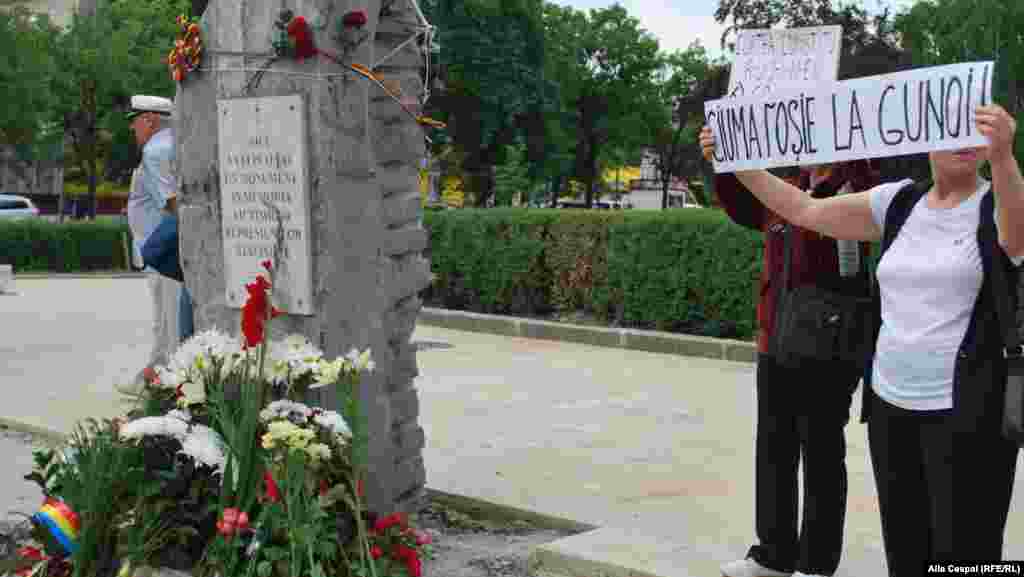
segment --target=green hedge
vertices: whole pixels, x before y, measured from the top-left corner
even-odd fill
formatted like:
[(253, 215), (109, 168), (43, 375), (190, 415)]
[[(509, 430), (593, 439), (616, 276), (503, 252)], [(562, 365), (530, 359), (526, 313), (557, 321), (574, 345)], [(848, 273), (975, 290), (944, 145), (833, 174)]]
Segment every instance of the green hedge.
[(67, 272), (128, 270), (124, 245), (126, 238), (130, 243), (130, 233), (127, 225), (110, 221), (53, 223), (42, 220), (0, 221), (0, 262), (13, 264), (16, 272)]
[(532, 209), (456, 210), (424, 213), (424, 224), (430, 230), (432, 268), (436, 279), (425, 295), (430, 304), (475, 312), (540, 316), (570, 316), (583, 311), (613, 325), (742, 338), (752, 337), (756, 329), (755, 284), (761, 267), (762, 238), (759, 233), (735, 226), (722, 211), (699, 209), (651, 212), (643, 211), (579, 211)]

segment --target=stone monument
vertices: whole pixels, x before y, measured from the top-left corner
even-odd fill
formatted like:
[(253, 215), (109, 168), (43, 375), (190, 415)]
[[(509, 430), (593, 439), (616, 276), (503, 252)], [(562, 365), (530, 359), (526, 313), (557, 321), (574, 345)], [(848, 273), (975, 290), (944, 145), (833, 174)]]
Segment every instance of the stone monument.
[[(349, 69), (346, 64), (360, 64), (375, 72), (384, 85), (409, 97), (421, 94), (424, 61), (421, 42), (409, 41), (426, 23), (413, 0), (286, 0), (279, 2), (213, 0), (201, 18), (203, 49), (202, 65), (178, 84), (175, 121), (180, 197), (180, 247), (186, 285), (193, 296), (197, 332), (214, 327), (237, 334), (246, 282), (251, 282), (262, 261), (272, 257), (277, 227), (284, 233), (275, 282), (275, 304), (287, 313), (270, 324), (274, 339), (285, 333), (302, 333), (331, 357), (370, 346), (377, 369), (364, 377), (359, 394), (369, 426), (366, 496), (370, 509), (382, 513), (414, 509), (422, 499), (425, 475), (422, 453), (424, 434), (418, 423), (417, 360), (411, 337), (421, 305), (418, 294), (430, 281), (429, 263), (422, 256), (428, 237), (416, 219), (420, 205), (417, 167), (426, 150), (423, 130), (408, 108), (419, 103), (410, 97), (401, 104), (381, 86)], [(307, 20), (315, 46), (327, 53), (302, 59), (274, 56), (274, 29), (284, 9)], [(343, 14), (365, 10), (365, 23), (347, 31), (340, 25)], [(336, 402), (329, 390), (314, 400), (330, 407)]]

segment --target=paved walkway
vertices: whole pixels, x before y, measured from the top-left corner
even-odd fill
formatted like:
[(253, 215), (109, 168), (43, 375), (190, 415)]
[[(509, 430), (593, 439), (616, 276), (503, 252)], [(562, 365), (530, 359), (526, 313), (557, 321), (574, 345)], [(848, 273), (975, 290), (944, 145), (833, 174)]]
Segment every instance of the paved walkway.
[[(428, 484), (433, 488), (588, 523), (602, 528), (553, 545), (550, 551), (633, 568), (631, 575), (718, 576), (718, 564), (744, 553), (753, 533), (754, 365), (453, 331), (420, 325), (414, 337), (423, 346), (418, 356)], [(0, 383), (7, 394), (0, 416), (64, 432), (80, 417), (118, 415), (118, 396), (111, 388), (118, 379), (129, 379), (145, 360), (149, 345), (149, 308), (144, 281), (137, 279), (19, 279), (15, 296), (0, 296)], [(884, 571), (877, 506), (863, 426), (856, 422), (856, 408), (848, 428), (850, 484), (846, 547), (839, 575), (882, 575)], [(1007, 559), (1024, 557), (1024, 504), (1018, 489), (1008, 531)]]

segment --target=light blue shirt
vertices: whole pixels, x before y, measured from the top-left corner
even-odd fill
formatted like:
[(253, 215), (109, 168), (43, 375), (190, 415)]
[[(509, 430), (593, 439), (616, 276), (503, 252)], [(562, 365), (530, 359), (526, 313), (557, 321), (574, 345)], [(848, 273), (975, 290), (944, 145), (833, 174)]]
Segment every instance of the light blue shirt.
[(162, 216), (161, 212), (174, 188), (175, 179), (173, 169), (176, 154), (174, 137), (172, 128), (164, 128), (152, 136), (143, 148), (142, 161), (139, 170), (138, 180), (129, 197), (127, 209), (129, 224), (137, 251), (141, 254), (142, 247), (148, 238), (160, 223)]

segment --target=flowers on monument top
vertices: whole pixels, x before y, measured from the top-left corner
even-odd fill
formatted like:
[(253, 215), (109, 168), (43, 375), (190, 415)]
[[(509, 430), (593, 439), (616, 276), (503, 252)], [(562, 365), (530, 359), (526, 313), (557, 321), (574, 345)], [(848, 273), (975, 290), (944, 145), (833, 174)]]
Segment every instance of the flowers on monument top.
[(183, 82), (187, 75), (198, 69), (203, 51), (200, 29), (198, 23), (189, 20), (183, 15), (179, 15), (176, 20), (179, 29), (174, 45), (167, 58), (167, 62), (171, 70), (172, 78), (177, 82)]
[(346, 13), (342, 18), (342, 24), (346, 27), (362, 28), (369, 21), (365, 10), (360, 9), (358, 10), (353, 10)]

